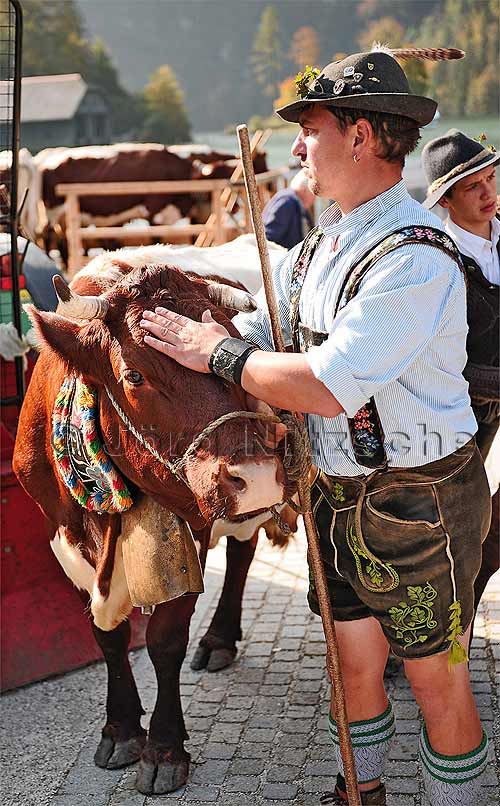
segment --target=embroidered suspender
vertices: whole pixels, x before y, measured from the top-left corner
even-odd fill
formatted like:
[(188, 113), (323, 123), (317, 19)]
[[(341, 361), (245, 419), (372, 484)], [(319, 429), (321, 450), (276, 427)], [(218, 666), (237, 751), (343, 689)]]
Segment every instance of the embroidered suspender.
[[(434, 246), (447, 254), (456, 261), (464, 275), (465, 273), (460, 254), (452, 240), (442, 231), (429, 227), (410, 226), (392, 233), (365, 254), (361, 260), (347, 272), (337, 299), (335, 315), (356, 295), (365, 276), (377, 260), (404, 245), (418, 243)], [(370, 399), (348, 422), (354, 455), (358, 463), (373, 470), (384, 469), (387, 465), (387, 458), (384, 446), (384, 435), (374, 399)], [(323, 231), (318, 227), (310, 231), (304, 242), (298, 258), (292, 269), (290, 296), (290, 318), (292, 339), (295, 352), (300, 352), (312, 344), (319, 344), (328, 338), (328, 334), (315, 332), (300, 324), (299, 307), (301, 291), (312, 259), (324, 236)]]

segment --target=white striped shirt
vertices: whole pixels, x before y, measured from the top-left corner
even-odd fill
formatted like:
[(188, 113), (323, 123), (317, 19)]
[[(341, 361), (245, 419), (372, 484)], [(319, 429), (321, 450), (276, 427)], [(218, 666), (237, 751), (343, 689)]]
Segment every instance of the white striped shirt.
[[(333, 318), (336, 302), (345, 274), (371, 248), (391, 232), (409, 225), (431, 226), (443, 230), (442, 222), (409, 195), (402, 181), (343, 217), (336, 203), (321, 214), (318, 224), (326, 234), (312, 261), (301, 293), (300, 321), (312, 329), (330, 334), (321, 346), (311, 348), (307, 355), (313, 374), (330, 390), (350, 418), (373, 396), (382, 422), (389, 467), (411, 467), (423, 465), (448, 455), (471, 438), (477, 429), (462, 371), (466, 362), (466, 306), (464, 278), (457, 264), (438, 248), (420, 244), (403, 246), (378, 260), (365, 277), (356, 296)], [(354, 476), (371, 472), (355, 461), (345, 413), (331, 419), (312, 414), (306, 417), (315, 464), (331, 475)], [(291, 272), (300, 250), (299, 243), (274, 270), (273, 278), (285, 341), (290, 344), (289, 297)], [(233, 321), (243, 337), (267, 351), (273, 348), (266, 306), (261, 296), (259, 309), (251, 314), (239, 314)]]

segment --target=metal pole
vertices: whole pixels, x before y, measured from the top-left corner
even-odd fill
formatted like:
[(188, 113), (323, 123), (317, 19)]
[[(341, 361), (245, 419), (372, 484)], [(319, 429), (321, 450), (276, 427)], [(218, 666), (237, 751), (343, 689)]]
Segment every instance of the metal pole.
[[(303, 478), (298, 485), (299, 495), (307, 538), (309, 558), (313, 573), (327, 647), (327, 668), (331, 681), (335, 706), (335, 714), (344, 769), (349, 805), (354, 806), (361, 806), (346, 707), (339, 653), (325, 572), (320, 552), (319, 539), (311, 510), (310, 491), (308, 480)], [(245, 181), (254, 229), (258, 247), (274, 345), (277, 352), (285, 352), (285, 348), (272, 281), (272, 274), (253, 165), (250, 153), (250, 146), (247, 125), (239, 125), (237, 130)]]

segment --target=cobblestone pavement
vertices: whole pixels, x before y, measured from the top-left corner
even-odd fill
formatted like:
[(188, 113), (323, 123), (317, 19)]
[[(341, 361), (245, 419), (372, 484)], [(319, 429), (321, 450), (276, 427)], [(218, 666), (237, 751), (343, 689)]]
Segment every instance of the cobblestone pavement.
[[(229, 669), (216, 674), (192, 672), (187, 661), (181, 675), (183, 701), (190, 738), (187, 746), (193, 757), (188, 786), (170, 796), (145, 798), (133, 789), (135, 770), (102, 771), (91, 763), (103, 719), (105, 696), (105, 671), (102, 663), (7, 694), (3, 699), (2, 759), (4, 771), (1, 806), (168, 806), (191, 804), (195, 806), (319, 806), (318, 794), (334, 788), (336, 768), (327, 731), (328, 686), (324, 668), (325, 649), (320, 620), (309, 612), (306, 604), (305, 541), (301, 536), (285, 553), (271, 548), (262, 538), (246, 589), (244, 605), (244, 636), (237, 662)], [(487, 588), (476, 624), (471, 663), (473, 686), (485, 729), (496, 744), (496, 763), (492, 757), (483, 803), (499, 803), (500, 724), (498, 682), (500, 675), (500, 574)], [(407, 682), (398, 670), (387, 683), (397, 718), (397, 734), (387, 771), (388, 806), (427, 806), (417, 762), (419, 715)], [(209, 555), (206, 593), (201, 597), (193, 623), (188, 661), (215, 608), (222, 581), (224, 550), (222, 544)], [(133, 653), (133, 665), (145, 708), (150, 715), (156, 691), (153, 669), (144, 649)]]

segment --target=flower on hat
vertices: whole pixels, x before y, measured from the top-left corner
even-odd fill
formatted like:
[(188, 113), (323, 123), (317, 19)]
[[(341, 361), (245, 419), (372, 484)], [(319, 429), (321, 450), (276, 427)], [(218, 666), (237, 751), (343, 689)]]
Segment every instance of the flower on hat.
[[(474, 139), (482, 145), (485, 144), (488, 139), (487, 134), (483, 132), (478, 136), (480, 137), (474, 138)], [(492, 153), (496, 153), (496, 149), (494, 145), (490, 143), (487, 143), (487, 144), (483, 146)]]
[(320, 70), (318, 68), (307, 65), (303, 72), (298, 72), (295, 78), (295, 83), (297, 95), (301, 98), (305, 98), (307, 96), (311, 82), (317, 78), (320, 74)]

